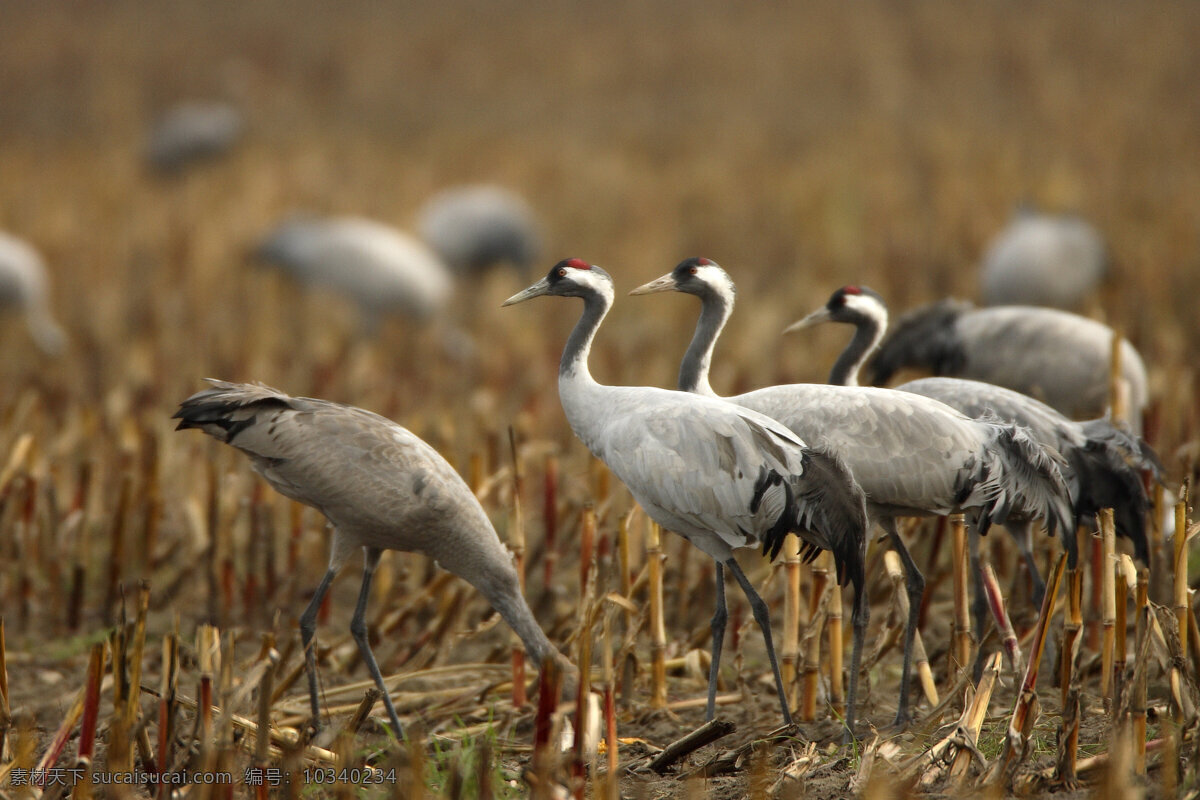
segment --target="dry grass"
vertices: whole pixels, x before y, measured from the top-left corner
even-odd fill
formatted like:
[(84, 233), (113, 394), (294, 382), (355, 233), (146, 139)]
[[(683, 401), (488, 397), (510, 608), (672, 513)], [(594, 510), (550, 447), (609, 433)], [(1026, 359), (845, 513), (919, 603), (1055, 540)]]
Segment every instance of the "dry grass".
[[(390, 749), (370, 731), (305, 752), (288, 731), (305, 712), (295, 620), (327, 559), (322, 521), (261, 487), (239, 455), (196, 434), (173, 434), (167, 417), (203, 376), (251, 380), (369, 408), (401, 421), (473, 476), (503, 538), (514, 535), (508, 433), (513, 427), (522, 463), (528, 597), (554, 640), (578, 653), (579, 522), (588, 503), (597, 515), (595, 599), (620, 589), (616, 534), (632, 503), (571, 438), (552, 381), (573, 310), (547, 304), (525, 313), (500, 312), (499, 302), (525, 283), (506, 274), (461, 289), (454, 315), (478, 340), (477, 360), (447, 363), (436, 331), (391, 322), (376, 341), (357, 341), (352, 309), (248, 268), (244, 250), (280, 216), (297, 208), (364, 214), (405, 226), (432, 191), (457, 181), (498, 180), (526, 194), (546, 219), (552, 260), (574, 254), (606, 267), (627, 290), (692, 254), (718, 259), (738, 281), (740, 305), (716, 359), (714, 386), (730, 391), (787, 380), (822, 380), (842, 337), (832, 332), (781, 341), (777, 332), (845, 282), (873, 285), (899, 309), (949, 293), (974, 296), (976, 256), (1020, 199), (1081, 211), (1106, 231), (1114, 256), (1114, 281), (1090, 310), (1128, 333), (1150, 366), (1154, 406), (1149, 431), (1175, 485), (1192, 471), (1198, 444), (1195, 300), (1200, 284), (1200, 6), (1161, 3), (759, 4), (468, 2), (435, 5), (301, 2), (214, 5), (184, 3), (6, 4), (0, 34), (0, 227), (36, 243), (52, 266), (55, 306), (72, 339), (68, 354), (53, 362), (36, 354), (17, 320), (0, 317), (0, 582), (11, 727), (0, 713), (1, 769), (36, 765), (79, 696), (81, 716), (98, 713), (98, 759), (143, 758), (138, 727), (158, 754), (159, 699), (119, 684), (140, 668), (142, 686), (164, 689), (164, 643), (179, 633), (173, 763), (227, 767), (239, 778), (254, 759), (294, 770), (371, 763), (407, 776), (426, 758), (452, 794), (456, 767), (496, 758), (495, 777), (517, 781), (533, 737), (533, 703), (514, 710), (504, 676), (511, 640), (473, 591), (414, 556), (385, 556), (370, 613), (400, 712), (439, 746)], [(926, 728), (870, 746), (857, 759), (799, 745), (738, 750), (778, 720), (756, 629), (735, 602), (723, 712), (739, 722), (735, 775), (682, 782), (632, 772), (621, 784), (627, 794), (743, 796), (751, 785), (779, 793), (842, 793), (850, 784), (876, 797), (895, 787), (878, 778), (936, 744)], [(145, 120), (172, 99), (214, 95), (235, 98), (250, 114), (250, 135), (230, 158), (175, 181), (154, 180), (139, 162)], [(593, 371), (605, 382), (670, 385), (696, 311), (692, 300), (620, 299), (597, 343)], [(702, 706), (638, 714), (650, 701), (650, 638), (627, 632), (640, 618), (610, 604), (594, 614), (594, 658), (608, 645), (623, 681), (617, 700), (622, 765), (672, 741), (700, 722)], [(702, 670), (713, 570), (674, 536), (663, 538), (668, 708), (704, 696)], [(1129, 606), (1129, 652), (1142, 653), (1151, 715), (1150, 794), (1197, 790), (1195, 772), (1161, 769), (1168, 752), (1184, 759), (1197, 745), (1169, 736), (1173, 665), (1181, 698), (1194, 689), (1195, 663), (1170, 664), (1173, 609), (1162, 620), (1162, 651), (1149, 618)], [(323, 681), (335, 731), (351, 719), (365, 688), (346, 626), (356, 586), (340, 579), (320, 630)], [(950, 722), (964, 703), (947, 680), (951, 574), (944, 554), (930, 570), (925, 642)], [(1098, 629), (1085, 600), (1079, 753), (1087, 757), (1116, 736), (1099, 702)], [(1054, 767), (1057, 702), (1046, 667), (1023, 787), (1044, 790), (1038, 770)], [(865, 684), (865, 720), (882, 724), (892, 713), (900, 654), (881, 652)], [(193, 711), (207, 658), (195, 645), (201, 623), (215, 624), (220, 659), (208, 665), (218, 707), (207, 724)], [(1015, 692), (1000, 680), (979, 743), (997, 756)], [(546, 553), (541, 492), (548, 463), (557, 470), (557, 552)], [(746, 564), (781, 620), (784, 573), (748, 557)], [(266, 707), (279, 735), (260, 749), (256, 689), (266, 679), (276, 687)], [(872, 641), (890, 634), (888, 581), (878, 580)], [(104, 641), (110, 663), (101, 684), (87, 682), (89, 655)], [(634, 575), (646, 564), (642, 522), (633, 519), (630, 549)], [(488, 729), (493, 744), (457, 759), (441, 736), (477, 743)], [(1155, 572), (1149, 596), (1170, 606), (1172, 578)], [(1003, 586), (1013, 585), (1012, 556), (991, 543)], [(1035, 615), (1015, 594), (1009, 603), (1019, 634)], [(150, 582), (141, 650), (135, 587)], [(59, 766), (87, 749), (73, 726)], [(834, 721), (805, 729), (822, 742), (836, 738)], [(913, 549), (926, 565), (931, 531)]]

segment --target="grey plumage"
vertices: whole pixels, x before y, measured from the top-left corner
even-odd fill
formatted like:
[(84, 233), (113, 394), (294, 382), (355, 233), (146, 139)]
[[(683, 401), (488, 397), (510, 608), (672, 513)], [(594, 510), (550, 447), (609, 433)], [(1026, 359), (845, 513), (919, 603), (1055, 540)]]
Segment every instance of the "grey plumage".
[(363, 585), (351, 628), (370, 671), (383, 696), (391, 720), (399, 734), (399, 721), (367, 641), (364, 615), (370, 580), (382, 549), (423, 553), (477, 588), (521, 638), (534, 662), (560, 657), (535, 620), (522, 595), (510, 553), (499, 540), (483, 508), (457, 472), (429, 445), (397, 423), (363, 409), (311, 398), (293, 397), (261, 384), (242, 384), (211, 380), (212, 386), (184, 400), (174, 417), (180, 421), (177, 429), (197, 428), (247, 454), (255, 471), (284, 496), (311, 506), (325, 515), (334, 529), (329, 566), (317, 592), (301, 619), (314, 724), (319, 724), (314, 655), (311, 644), (317, 609), (336, 572), (356, 549), (362, 548), (365, 558)]
[[(712, 717), (725, 620), (723, 569), (730, 569), (745, 592), (765, 637), (785, 721), (791, 720), (773, 649), (766, 606), (754, 591), (733, 558), (733, 549), (760, 545), (769, 556), (777, 553), (786, 532), (798, 533), (810, 558), (819, 549), (832, 549), (841, 582), (853, 582), (856, 592), (854, 665), (860, 654), (868, 612), (863, 588), (866, 515), (861, 491), (838, 459), (808, 447), (799, 437), (769, 417), (715, 399), (648, 387), (605, 386), (592, 379), (587, 364), (592, 339), (613, 301), (612, 280), (603, 270), (576, 258), (556, 264), (547, 277), (505, 302), (506, 306), (544, 295), (582, 297), (584, 312), (570, 336), (560, 361), (559, 394), (569, 424), (590, 451), (608, 465), (653, 520), (691, 541), (717, 563), (718, 604), (713, 620), (713, 658), (710, 671), (707, 717)], [(846, 715), (852, 728), (856, 691), (854, 670)]]
[[(1152, 450), (1137, 437), (1122, 430), (1105, 418), (1075, 423), (1043, 402), (1009, 389), (978, 381), (934, 376), (899, 385), (896, 389), (932, 398), (977, 419), (998, 419), (1021, 426), (1043, 447), (1051, 448), (1063, 456), (1062, 472), (1068, 488), (1074, 514), (1073, 524), (1064, 530), (1062, 540), (1072, 569), (1079, 560), (1074, 532), (1082, 520), (1092, 520), (1100, 508), (1113, 507), (1116, 533), (1129, 539), (1139, 560), (1148, 564), (1148, 545), (1144, 523), (1149, 504), (1142, 482), (1141, 469), (1160, 477), (1163, 468)], [(828, 303), (793, 327), (824, 322), (836, 322), (854, 325), (855, 334), (838, 359), (829, 379), (856, 382), (858, 370), (886, 331), (888, 312), (883, 297), (865, 287), (849, 286), (834, 291)], [(1035, 585), (1034, 603), (1040, 605), (1045, 586), (1033, 560), (1028, 515), (1012, 514), (1004, 524), (1020, 546)], [(981, 636), (987, 605), (977, 576), (974, 607), (977, 635)], [(972, 574), (979, 575), (978, 542), (971, 538)], [(982, 668), (982, 657), (976, 663), (977, 670)]]
[(0, 309), (13, 309), (23, 315), (28, 329), (36, 345), (47, 355), (59, 355), (66, 345), (66, 336), (50, 311), (47, 269), (40, 254), (28, 242), (0, 231)]
[(505, 263), (524, 273), (540, 255), (542, 244), (541, 227), (528, 203), (517, 194), (500, 186), (481, 184), (456, 187), (444, 190), (428, 200), (418, 213), (417, 230), (422, 238), (452, 270), (461, 273), (477, 272)]
[(1113, 507), (1116, 531), (1133, 545), (1135, 557), (1148, 564), (1148, 545), (1145, 524), (1149, 503), (1140, 475), (1141, 470), (1150, 471), (1156, 478), (1162, 475), (1161, 462), (1145, 442), (1102, 418), (1082, 422), (1070, 420), (1052, 408), (1037, 400), (1005, 388), (967, 379), (925, 378), (899, 385), (897, 389), (937, 399), (973, 417), (989, 415), (1026, 427), (1039, 443), (1057, 449), (1066, 461), (1062, 471), (1071, 495), (1076, 523), (1092, 519), (1101, 508)]
[[(1095, 418), (1106, 413), (1113, 332), (1107, 325), (1065, 311), (1025, 306), (1007, 306), (979, 309), (964, 301), (945, 300), (903, 314), (883, 341), (869, 366), (870, 384), (885, 384), (898, 370), (907, 367), (929, 370), (933, 375), (974, 379), (1002, 386), (1039, 399), (1071, 418)], [(1122, 376), (1127, 385), (1129, 418), (1135, 434), (1141, 431), (1141, 416), (1148, 399), (1146, 370), (1138, 352), (1126, 339), (1121, 342)]]
[(297, 216), (282, 222), (265, 237), (256, 250), (260, 258), (278, 266), (300, 283), (336, 291), (359, 305), (368, 328), (375, 327), (386, 314), (398, 314), (422, 321), (436, 315), (448, 301), (452, 287), (451, 276), (439, 258), (420, 241), (390, 226), (371, 220), (355, 217), (311, 217)]
[(242, 135), (245, 125), (242, 113), (231, 104), (217, 101), (191, 101), (177, 104), (166, 111), (155, 121), (149, 132), (146, 147), (146, 159), (152, 167), (164, 173), (175, 173), (192, 164), (214, 159), (231, 149)]
[[(1066, 489), (1054, 461), (1021, 430), (997, 422), (975, 421), (930, 398), (869, 387), (793, 384), (766, 388), (722, 399), (773, 417), (809, 443), (836, 453), (847, 465), (866, 495), (869, 517), (882, 525), (906, 566), (911, 613), (906, 634), (904, 670), (897, 725), (908, 720), (907, 690), (911, 671), (911, 655), (924, 580), (900, 538), (894, 520), (896, 516), (943, 514), (971, 508), (978, 513), (982, 530), (1016, 510), (1047, 519), (1049, 526), (1068, 525), (1071, 518)], [(673, 290), (696, 295), (701, 299), (701, 316), (680, 370), (681, 389), (715, 396), (707, 378), (712, 349), (733, 308), (734, 292), (732, 280), (714, 261), (692, 258), (682, 262), (670, 273), (638, 289), (634, 293)]]
[(981, 262), (980, 273), (981, 297), (985, 305), (1028, 305), (1075, 309), (1098, 287), (1108, 271), (1108, 258), (1103, 240), (1094, 227), (1077, 215), (1043, 213), (1030, 208), (1021, 208), (1009, 223), (989, 244)]

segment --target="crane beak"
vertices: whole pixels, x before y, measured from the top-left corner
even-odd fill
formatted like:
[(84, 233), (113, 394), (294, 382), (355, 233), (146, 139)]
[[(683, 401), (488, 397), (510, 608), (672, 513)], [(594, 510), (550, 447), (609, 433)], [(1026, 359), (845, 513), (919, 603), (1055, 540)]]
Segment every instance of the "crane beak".
[(674, 290), (676, 288), (676, 284), (672, 274), (669, 273), (629, 291), (629, 295), (642, 295)]
[(784, 329), (783, 333), (785, 334), (802, 330), (823, 323), (831, 321), (832, 317), (830, 312), (826, 307), (822, 307)]
[(538, 282), (510, 297), (501, 304), (502, 307), (513, 305), (548, 293), (550, 286), (549, 279), (543, 278)]

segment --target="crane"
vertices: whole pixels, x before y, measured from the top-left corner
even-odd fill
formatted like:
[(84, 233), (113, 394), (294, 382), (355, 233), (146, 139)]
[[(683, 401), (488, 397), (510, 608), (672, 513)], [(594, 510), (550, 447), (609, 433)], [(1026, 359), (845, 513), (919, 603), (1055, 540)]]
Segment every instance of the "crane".
[(146, 141), (146, 159), (151, 167), (165, 174), (175, 174), (192, 164), (214, 159), (231, 149), (242, 135), (246, 124), (241, 111), (229, 103), (218, 101), (190, 101), (179, 103), (166, 110), (151, 126)]
[(329, 566), (299, 622), (305, 653), (313, 726), (320, 728), (314, 645), (317, 611), (337, 572), (359, 547), (365, 556), (362, 584), (350, 628), (366, 666), (381, 693), (396, 736), (403, 730), (369, 643), (365, 614), (373, 574), (384, 549), (423, 553), (474, 586), (517, 633), (532, 659), (540, 665), (548, 658), (565, 661), (545, 635), (523, 598), (510, 552), (501, 543), (484, 510), (463, 479), (434, 448), (398, 424), (367, 410), (317, 399), (294, 397), (259, 383), (234, 383), (209, 379), (212, 386), (184, 399), (173, 418), (180, 420), (176, 430), (196, 428), (248, 455), (254, 470), (282, 495), (318, 509), (334, 529)]
[(614, 302), (613, 279), (602, 269), (577, 258), (560, 261), (543, 279), (505, 301), (505, 307), (544, 295), (582, 298), (584, 311), (569, 337), (560, 360), (558, 387), (564, 413), (575, 434), (626, 486), (651, 519), (688, 540), (716, 563), (717, 606), (711, 624), (713, 640), (705, 718), (714, 717), (718, 670), (727, 615), (724, 591), (724, 570), (730, 571), (746, 596), (765, 641), (785, 722), (792, 722), (772, 642), (769, 611), (733, 556), (734, 549), (759, 545), (773, 559), (790, 531), (802, 537), (801, 553), (810, 561), (821, 549), (833, 552), (840, 586), (853, 583), (855, 590), (852, 672), (847, 709), (847, 731), (852, 735), (857, 691), (857, 672), (869, 611), (863, 588), (866, 514), (861, 490), (838, 459), (808, 445), (785, 427), (766, 416), (711, 398), (651, 387), (603, 385), (591, 376), (587, 360), (595, 333)]
[(460, 274), (478, 272), (499, 264), (508, 264), (524, 274), (539, 256), (542, 246), (541, 228), (531, 207), (522, 197), (504, 187), (488, 184), (472, 184), (445, 189), (427, 200), (418, 213), (417, 229), (421, 237), (451, 269)]
[[(765, 388), (722, 399), (776, 419), (806, 441), (829, 450), (843, 459), (866, 496), (868, 517), (882, 527), (904, 564), (910, 607), (906, 626), (901, 691), (894, 725), (901, 728), (909, 723), (908, 692), (911, 677), (912, 651), (925, 582), (896, 528), (895, 517), (941, 515), (973, 508), (978, 515), (981, 534), (1016, 511), (1044, 518), (1051, 528), (1068, 526), (1071, 518), (1066, 489), (1053, 457), (1045, 452), (1019, 427), (972, 419), (932, 399), (873, 387), (790, 384)], [(732, 280), (716, 262), (706, 258), (688, 258), (669, 273), (634, 290), (633, 295), (677, 290), (701, 299), (701, 315), (679, 371), (679, 388), (716, 398), (708, 380), (712, 351), (733, 307), (735, 290)]]
[(450, 297), (452, 286), (450, 273), (438, 257), (417, 239), (388, 225), (359, 217), (322, 217), (296, 216), (280, 223), (263, 240), (256, 251), (260, 258), (281, 268), (300, 283), (334, 290), (358, 304), (362, 312), (366, 329), (374, 330), (388, 313), (396, 313), (421, 321), (431, 318), (442, 309)]
[(49, 305), (47, 273), (43, 259), (34, 247), (22, 239), (0, 231), (0, 308), (11, 308), (24, 315), (26, 325), (37, 347), (46, 355), (60, 355), (65, 348), (66, 336), (50, 311)]
[(1075, 310), (1098, 287), (1108, 272), (1108, 258), (1103, 240), (1095, 228), (1081, 217), (1071, 214), (1051, 214), (1024, 206), (1019, 208), (1010, 223), (991, 240), (983, 257), (980, 267), (981, 298), (986, 306), (1009, 305), (1048, 306)]
[[(1140, 474), (1144, 469), (1160, 479), (1163, 471), (1159, 458), (1145, 442), (1103, 417), (1078, 423), (1036, 399), (1002, 387), (974, 380), (933, 377), (908, 382), (894, 388), (939, 400), (973, 418), (996, 418), (1024, 427), (1041, 445), (1055, 449), (1065, 460), (1062, 471), (1072, 501), (1075, 529), (1082, 520), (1092, 521), (1100, 508), (1113, 507), (1116, 532), (1131, 542), (1136, 558), (1148, 564), (1149, 548), (1144, 521), (1150, 505)], [(830, 321), (854, 326), (854, 336), (840, 354), (830, 374), (829, 383), (856, 386), (858, 372), (887, 330), (888, 309), (881, 295), (866, 286), (849, 285), (836, 290), (825, 304), (785, 330), (790, 332)], [(1031, 521), (1014, 513), (1004, 524), (1019, 544), (1034, 584), (1034, 604), (1040, 605), (1045, 586), (1034, 561), (1030, 542)], [(974, 607), (977, 634), (981, 634), (986, 602), (977, 580)], [(1078, 556), (1074, 535), (1064, 538), (1070, 567), (1076, 567)], [(977, 539), (972, 538), (972, 574), (979, 575)]]
[[(1094, 418), (1105, 414), (1109, 393), (1111, 355), (1114, 331), (1102, 323), (1063, 310), (1026, 306), (1000, 306), (978, 309), (968, 302), (948, 299), (903, 314), (880, 344), (869, 368), (869, 384), (884, 384), (902, 367), (925, 369), (937, 376), (968, 378), (1002, 386), (1037, 398), (1071, 418)], [(1140, 355), (1128, 340), (1120, 340), (1121, 377), (1128, 391), (1128, 418), (1134, 433), (1141, 433), (1142, 413), (1147, 403), (1147, 374)]]

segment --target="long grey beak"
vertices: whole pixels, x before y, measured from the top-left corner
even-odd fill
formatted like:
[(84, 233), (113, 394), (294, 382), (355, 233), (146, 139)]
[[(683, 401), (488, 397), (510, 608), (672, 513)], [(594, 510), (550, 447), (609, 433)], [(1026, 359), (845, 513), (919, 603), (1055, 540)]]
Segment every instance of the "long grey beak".
[(669, 273), (629, 291), (629, 295), (642, 295), (673, 290), (677, 287), (672, 274)]
[(530, 299), (536, 297), (544, 295), (549, 291), (550, 285), (548, 279), (544, 278), (536, 283), (512, 296), (503, 302), (502, 307), (513, 305)]
[(785, 334), (802, 330), (823, 323), (831, 321), (832, 317), (830, 312), (826, 307), (822, 307), (784, 329), (783, 333)]

